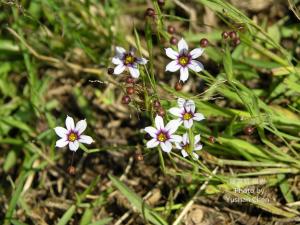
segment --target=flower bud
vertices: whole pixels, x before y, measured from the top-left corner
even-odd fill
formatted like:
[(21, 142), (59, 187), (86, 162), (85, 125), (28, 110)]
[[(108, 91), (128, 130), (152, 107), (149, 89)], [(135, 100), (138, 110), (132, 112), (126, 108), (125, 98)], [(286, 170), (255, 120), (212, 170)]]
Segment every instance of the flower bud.
[(127, 95), (126, 95), (122, 97), (122, 104), (129, 104), (131, 102), (131, 98)]
[(112, 75), (114, 73), (114, 69), (112, 68), (108, 68), (107, 71), (108, 74)]
[(76, 173), (76, 168), (73, 166), (69, 166), (67, 169), (68, 173), (71, 175), (75, 175)]
[(222, 31), (222, 37), (224, 40), (228, 38), (229, 35), (228, 32), (224, 31), (223, 33)]
[(175, 90), (177, 91), (181, 91), (183, 87), (183, 85), (182, 81), (177, 81), (175, 85)]
[(209, 41), (205, 38), (204, 38), (200, 40), (200, 46), (203, 48), (207, 47), (209, 45)]
[(170, 39), (170, 44), (175, 45), (179, 42), (178, 41), (176, 37), (172, 36)]
[(156, 16), (155, 15), (155, 12), (153, 8), (147, 8), (147, 10), (145, 12), (145, 16), (152, 17)]
[(135, 91), (133, 87), (128, 87), (126, 88), (126, 92), (128, 95), (132, 95), (134, 92)]
[(168, 34), (169, 33), (170, 34), (174, 34), (175, 32), (176, 31), (174, 26), (170, 25), (167, 27)]

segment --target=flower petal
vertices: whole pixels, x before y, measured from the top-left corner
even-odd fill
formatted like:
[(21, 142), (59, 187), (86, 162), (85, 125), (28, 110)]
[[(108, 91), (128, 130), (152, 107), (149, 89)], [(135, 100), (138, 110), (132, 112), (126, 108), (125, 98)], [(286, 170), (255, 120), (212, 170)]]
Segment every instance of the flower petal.
[(148, 141), (146, 145), (147, 145), (147, 148), (153, 148), (159, 145), (159, 142), (155, 139), (151, 139), (153, 140)]
[(204, 51), (204, 49), (202, 48), (197, 48), (193, 49), (190, 53), (191, 57), (193, 58), (191, 59), (195, 59), (201, 56)]
[(82, 134), (85, 129), (86, 129), (87, 125), (85, 118), (84, 120), (81, 120), (76, 123), (76, 125), (75, 129), (78, 133), (79, 135)]
[(194, 157), (198, 160), (199, 159), (199, 155), (196, 153), (194, 152), (192, 153)]
[(184, 135), (183, 133), (182, 140), (183, 144), (185, 145), (189, 143), (188, 135), (186, 132)]
[(179, 142), (175, 142), (175, 145), (176, 149), (182, 149), (182, 147), (180, 143)]
[(151, 137), (156, 138), (157, 134), (156, 136), (157, 131), (158, 130), (153, 127), (149, 126), (150, 127), (147, 127), (144, 129)]
[(185, 40), (182, 38), (178, 43), (178, 50), (179, 52), (186, 51), (188, 50), (188, 46)]
[(166, 51), (166, 55), (170, 58), (175, 60), (176, 59), (177, 59), (179, 54), (171, 48), (166, 48), (165, 51)]
[(123, 63), (118, 65), (114, 68), (114, 74), (117, 75), (122, 73), (126, 68), (126, 67)]
[(193, 119), (193, 120), (200, 121), (204, 119), (205, 119), (204, 115), (200, 113), (195, 113)]
[(116, 51), (116, 56), (120, 58), (122, 58), (122, 57), (126, 52), (127, 51), (123, 48), (118, 46), (117, 45), (115, 49)]
[(147, 64), (148, 60), (144, 58), (137, 58), (137, 63), (143, 65)]
[(57, 147), (61, 148), (66, 146), (69, 142), (64, 138), (57, 140), (56, 143), (56, 147)]
[(182, 110), (180, 108), (174, 107), (170, 109), (169, 110), (169, 111), (172, 115), (180, 117), (181, 115)]
[(77, 151), (77, 150), (79, 147), (79, 143), (77, 140), (73, 142), (69, 142), (69, 149), (72, 151)]
[(173, 134), (175, 131), (176, 133), (176, 131), (180, 125), (181, 124), (179, 119), (175, 119), (177, 120), (173, 120), (169, 121), (165, 128), (168, 132), (169, 134)]
[(66, 137), (68, 132), (67, 129), (66, 129), (62, 127), (55, 127), (54, 129), (56, 133), (59, 137), (64, 138)]
[(79, 142), (87, 144), (90, 144), (94, 142), (94, 140), (92, 139), (93, 138), (87, 135), (80, 135), (80, 137)]
[(187, 112), (191, 112), (194, 113), (195, 109), (195, 104), (193, 100), (187, 100), (184, 105), (184, 107)]
[(200, 72), (200, 71), (204, 70), (204, 67), (202, 63), (198, 61), (194, 60), (191, 60), (190, 65), (189, 63), (188, 68), (196, 72)]
[(184, 107), (186, 100), (182, 98), (178, 98), (177, 103), (180, 108)]
[(163, 142), (161, 142), (160, 145), (163, 151), (169, 153), (171, 151), (172, 147), (172, 146), (171, 142), (167, 141)]
[(135, 67), (128, 67), (129, 69), (129, 71), (132, 77), (134, 78), (138, 78), (140, 74), (139, 69)]
[(187, 67), (181, 67), (180, 70), (180, 79), (183, 83), (184, 82), (188, 79), (189, 74), (188, 69)]
[(156, 114), (155, 120), (155, 124), (157, 129), (160, 130), (164, 128), (164, 124), (163, 119), (161, 116), (157, 115)]
[(171, 135), (170, 138), (171, 143), (172, 142), (179, 143), (182, 141), (182, 137), (178, 135)]
[(187, 129), (191, 128), (193, 124), (193, 120), (191, 119), (187, 120), (184, 120), (184, 127)]
[(74, 130), (75, 126), (73, 118), (69, 116), (68, 115), (65, 122), (66, 126), (66, 127), (68, 131), (73, 130)]
[(175, 60), (171, 61), (171, 62), (167, 64), (165, 71), (175, 72), (181, 68), (180, 64), (177, 64), (179, 63)]
[(112, 63), (116, 65), (122, 64), (123, 63), (121, 59), (117, 57), (113, 57), (112, 59)]
[(184, 158), (188, 156), (188, 154), (185, 150), (181, 150), (181, 153)]
[(200, 134), (196, 135), (195, 135), (194, 139), (194, 143), (195, 145), (199, 143), (200, 139), (201, 139)]
[(200, 144), (197, 145), (196, 144), (194, 150), (197, 151), (201, 150), (203, 146)]

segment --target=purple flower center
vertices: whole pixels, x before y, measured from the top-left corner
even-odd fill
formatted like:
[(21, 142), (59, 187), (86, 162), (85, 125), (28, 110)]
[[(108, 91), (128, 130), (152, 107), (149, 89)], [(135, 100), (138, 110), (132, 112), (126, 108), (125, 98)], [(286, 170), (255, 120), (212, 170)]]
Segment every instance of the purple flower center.
[(164, 142), (169, 139), (170, 139), (168, 132), (161, 130), (157, 133), (157, 140), (160, 142)]
[(131, 54), (130, 53), (126, 53), (125, 55), (124, 53), (123, 61), (125, 65), (131, 65), (135, 63), (136, 62), (136, 58)]
[(73, 142), (74, 142), (74, 141), (79, 139), (79, 137), (78, 133), (72, 130), (67, 136), (68, 141)]
[(189, 64), (190, 64), (191, 57), (188, 53), (184, 52), (183, 52), (181, 53), (180, 53), (177, 59), (179, 64), (184, 67), (188, 65)]

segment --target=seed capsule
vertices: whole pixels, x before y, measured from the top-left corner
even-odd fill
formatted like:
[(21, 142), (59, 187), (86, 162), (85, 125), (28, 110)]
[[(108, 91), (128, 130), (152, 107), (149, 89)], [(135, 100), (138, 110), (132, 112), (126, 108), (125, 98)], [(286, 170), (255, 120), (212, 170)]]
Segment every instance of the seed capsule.
[(155, 12), (153, 8), (147, 8), (146, 13), (145, 11), (145, 16), (154, 17), (155, 16)]
[(208, 139), (210, 143), (213, 143), (211, 144), (215, 143), (215, 137), (214, 136), (210, 136)]
[(165, 2), (164, 0), (157, 0), (157, 2), (160, 7), (164, 6)]
[(129, 76), (130, 77), (127, 77), (125, 81), (126, 81), (127, 84), (130, 84), (135, 82), (134, 79), (135, 78), (133, 78)]
[(144, 159), (143, 155), (139, 152), (136, 152), (135, 155), (135, 159), (138, 161), (143, 161)]
[(182, 81), (177, 81), (175, 85), (175, 90), (178, 91), (182, 90), (183, 86), (183, 85)]
[(200, 40), (200, 46), (203, 48), (207, 47), (209, 45), (209, 41), (205, 38), (204, 38)]
[(157, 114), (162, 117), (164, 117), (166, 113), (164, 109), (161, 107), (159, 107), (157, 111)]
[(228, 32), (224, 31), (223, 33), (222, 31), (222, 37), (223, 39), (227, 39), (229, 35)]
[(71, 175), (75, 175), (76, 171), (76, 168), (73, 166), (69, 166), (67, 169), (68, 173)]
[(254, 133), (255, 129), (253, 126), (246, 126), (243, 130), (246, 135), (252, 135)]
[(126, 95), (122, 97), (122, 104), (129, 104), (131, 102), (131, 98), (127, 95)]
[(112, 75), (114, 73), (114, 69), (112, 68), (108, 68), (107, 71), (108, 74)]
[(174, 26), (170, 25), (167, 27), (168, 34), (169, 33), (170, 34), (174, 34), (175, 32), (176, 31)]
[(234, 46), (237, 46), (241, 43), (240, 38), (236, 37), (238, 38), (233, 39), (233, 41), (232, 42)]
[(158, 100), (154, 100), (153, 103), (153, 107), (159, 109), (157, 108), (161, 107), (161, 105), (159, 101)]
[(176, 37), (172, 36), (170, 39), (170, 44), (175, 45), (178, 43), (178, 39)]
[(126, 92), (128, 95), (132, 95), (134, 92), (135, 91), (133, 87), (128, 87), (126, 88)]
[(231, 39), (235, 39), (237, 37), (237, 33), (235, 31), (231, 31), (229, 32), (229, 36)]

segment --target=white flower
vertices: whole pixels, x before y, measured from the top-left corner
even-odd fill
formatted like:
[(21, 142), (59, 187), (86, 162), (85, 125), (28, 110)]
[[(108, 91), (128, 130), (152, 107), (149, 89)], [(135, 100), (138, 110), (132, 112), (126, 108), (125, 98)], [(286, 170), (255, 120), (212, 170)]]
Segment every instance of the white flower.
[(169, 58), (173, 59), (166, 67), (166, 71), (175, 72), (180, 69), (180, 79), (183, 83), (184, 82), (188, 79), (189, 73), (188, 69), (190, 69), (196, 72), (201, 72), (204, 68), (203, 64), (198, 61), (194, 60), (195, 59), (202, 55), (202, 54), (204, 50), (203, 48), (196, 48), (189, 52), (188, 50), (188, 46), (185, 40), (182, 38), (178, 43), (178, 52), (175, 51), (171, 48), (165, 48), (166, 54)]
[(155, 118), (155, 124), (156, 128), (150, 126), (145, 128), (145, 130), (153, 139), (147, 142), (147, 148), (153, 148), (159, 145), (164, 152), (170, 152), (172, 148), (172, 142), (181, 142), (182, 137), (178, 135), (174, 135), (173, 133), (175, 133), (178, 128), (179, 124), (177, 120), (171, 120), (165, 127), (162, 117), (157, 115)]
[(64, 147), (69, 144), (69, 149), (72, 151), (76, 151), (79, 147), (79, 142), (81, 143), (90, 144), (94, 141), (93, 140), (90, 136), (84, 135), (82, 135), (83, 131), (86, 129), (87, 125), (86, 120), (81, 120), (75, 124), (77, 125), (75, 126), (73, 118), (69, 116), (68, 115), (65, 122), (67, 130), (63, 127), (55, 127), (54, 129), (56, 133), (61, 139), (59, 139), (56, 143), (56, 147)]
[(178, 99), (178, 104), (179, 108), (175, 107), (169, 109), (169, 112), (175, 116), (178, 116), (179, 118), (179, 122), (182, 123), (183, 121), (185, 128), (187, 128), (188, 129), (192, 127), (193, 123), (193, 120), (198, 121), (205, 119), (205, 118), (203, 115), (203, 114), (195, 112), (195, 104), (193, 100), (185, 100), (181, 98)]
[(122, 73), (127, 67), (130, 73), (133, 78), (138, 78), (140, 74), (138, 67), (138, 64), (145, 65), (147, 62), (148, 61), (144, 58), (135, 57), (134, 55), (134, 51), (132, 50), (131, 49), (128, 53), (124, 48), (116, 46), (116, 53), (115, 57), (112, 58), (112, 63), (116, 65), (117, 65), (114, 69), (114, 74), (118, 75)]
[[(175, 143), (176, 147), (176, 148), (181, 150), (181, 153), (183, 157), (187, 157), (189, 155), (188, 153), (190, 150), (190, 148), (188, 135), (186, 132), (182, 137), (182, 142), (178, 143)], [(202, 149), (202, 145), (198, 142), (200, 142), (200, 134), (199, 134), (194, 137), (194, 148), (191, 149), (191, 154), (197, 159), (199, 158), (198, 154), (194, 152)]]

